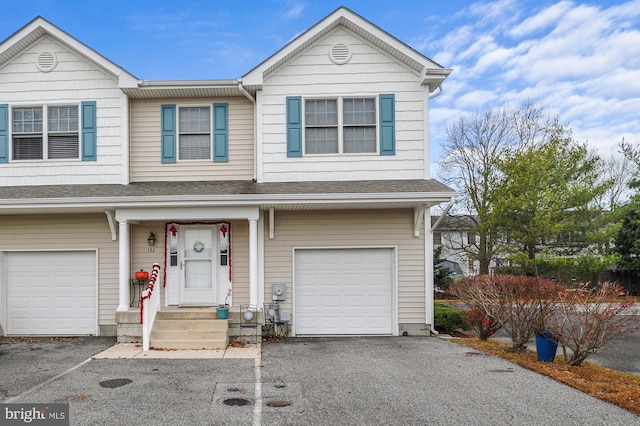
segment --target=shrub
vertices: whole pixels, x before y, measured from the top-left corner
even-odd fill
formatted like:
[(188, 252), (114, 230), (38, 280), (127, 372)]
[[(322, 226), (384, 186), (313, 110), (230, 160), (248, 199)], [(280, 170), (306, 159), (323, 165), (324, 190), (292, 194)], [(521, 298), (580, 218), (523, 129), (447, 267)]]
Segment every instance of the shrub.
[[(575, 366), (579, 365), (589, 356), (597, 352), (604, 346), (617, 337), (633, 332), (638, 328), (637, 311), (634, 300), (629, 298), (619, 300), (619, 296), (625, 294), (621, 286), (611, 283), (605, 283), (594, 289), (584, 289), (579, 291), (569, 290), (560, 293), (556, 314), (550, 317), (548, 323), (550, 329), (556, 334), (563, 349), (565, 362)], [(567, 355), (567, 347), (572, 351), (571, 357)]]
[(442, 304), (436, 303), (434, 306), (434, 325), (436, 330), (447, 333), (458, 329), (465, 328), (466, 324), (462, 317), (462, 310), (450, 307)]
[(490, 316), (485, 309), (480, 307), (463, 312), (463, 318), (467, 323), (472, 333), (476, 335), (480, 340), (485, 341), (502, 328), (500, 322)]
[(517, 351), (522, 351), (526, 349), (526, 344), (533, 338), (536, 333), (544, 330), (547, 317), (553, 310), (560, 289), (565, 288), (553, 282), (541, 279), (537, 282), (535, 277), (504, 275), (490, 276), (486, 275), (464, 279), (450, 285), (450, 291), (462, 299), (472, 311), (482, 309), (488, 317), (496, 320), (508, 334), (512, 341), (513, 349)]

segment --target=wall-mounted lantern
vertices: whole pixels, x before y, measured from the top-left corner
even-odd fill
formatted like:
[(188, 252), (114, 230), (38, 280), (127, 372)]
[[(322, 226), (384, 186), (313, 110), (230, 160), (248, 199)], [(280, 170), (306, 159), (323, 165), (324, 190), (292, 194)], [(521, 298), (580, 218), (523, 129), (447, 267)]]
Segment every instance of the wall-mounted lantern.
[(151, 231), (148, 238), (147, 239), (149, 246), (151, 247), (155, 246), (156, 242), (156, 237), (155, 233)]

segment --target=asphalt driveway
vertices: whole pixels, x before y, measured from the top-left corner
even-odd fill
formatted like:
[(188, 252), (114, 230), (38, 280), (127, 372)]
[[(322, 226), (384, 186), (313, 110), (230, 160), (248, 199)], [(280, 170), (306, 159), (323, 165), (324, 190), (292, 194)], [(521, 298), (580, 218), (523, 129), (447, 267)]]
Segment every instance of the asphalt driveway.
[(27, 403), (69, 403), (71, 425), (135, 424), (140, 425), (396, 425), (534, 425), (556, 423), (567, 425), (619, 425), (640, 424), (640, 417), (505, 361), (438, 338), (397, 337), (393, 338), (332, 338), (292, 339), (263, 345), (263, 359), (89, 359), (114, 342), (110, 338), (84, 338), (79, 342), (11, 343), (0, 346), (0, 402)]

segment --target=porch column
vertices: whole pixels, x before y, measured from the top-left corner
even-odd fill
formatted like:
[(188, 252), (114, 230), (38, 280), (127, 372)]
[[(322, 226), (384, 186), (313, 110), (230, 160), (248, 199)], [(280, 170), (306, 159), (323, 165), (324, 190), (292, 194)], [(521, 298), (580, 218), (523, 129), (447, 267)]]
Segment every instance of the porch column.
[(258, 268), (259, 263), (258, 258), (258, 219), (249, 219), (249, 281), (250, 287), (249, 298), (250, 308), (253, 309), (258, 310), (259, 291)]
[(130, 286), (129, 282), (130, 276), (130, 245), (129, 224), (126, 219), (118, 221), (119, 225), (119, 303), (117, 311), (128, 311), (130, 304)]

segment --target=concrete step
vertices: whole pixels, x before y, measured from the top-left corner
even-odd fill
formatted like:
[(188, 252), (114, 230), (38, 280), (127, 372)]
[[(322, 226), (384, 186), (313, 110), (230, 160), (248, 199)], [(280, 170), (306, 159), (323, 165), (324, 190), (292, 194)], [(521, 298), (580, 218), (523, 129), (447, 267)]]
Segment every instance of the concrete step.
[(153, 330), (174, 331), (221, 331), (225, 332), (229, 329), (227, 320), (207, 319), (156, 319)]
[(158, 349), (225, 349), (229, 342), (229, 328), (227, 320), (218, 320), (215, 308), (180, 308), (176, 309), (163, 309), (158, 312), (150, 338), (150, 347)]
[(215, 308), (170, 308), (166, 309), (161, 309), (158, 313), (156, 318), (159, 319), (217, 319), (217, 313)]
[(164, 349), (187, 350), (189, 349), (194, 350), (225, 350), (228, 345), (228, 340), (222, 341), (213, 341), (201, 342), (189, 340), (184, 341), (180, 340), (168, 340), (166, 341), (162, 340), (152, 341), (150, 347), (153, 349)]

